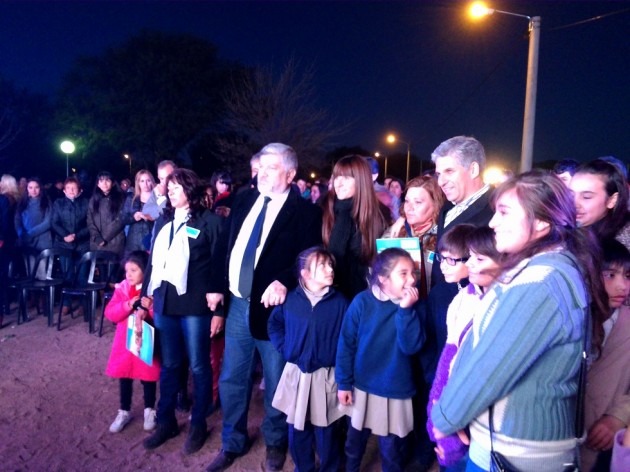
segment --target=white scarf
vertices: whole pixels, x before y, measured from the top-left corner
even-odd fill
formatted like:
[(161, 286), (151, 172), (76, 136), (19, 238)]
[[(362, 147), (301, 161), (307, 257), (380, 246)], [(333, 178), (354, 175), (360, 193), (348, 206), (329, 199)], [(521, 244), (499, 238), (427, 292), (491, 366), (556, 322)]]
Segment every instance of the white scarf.
[[(188, 266), (190, 253), (189, 248), (188, 237), (185, 224), (189, 218), (188, 209), (175, 209), (174, 220), (163, 227), (158, 234), (153, 247), (152, 270), (151, 279), (148, 286), (148, 295), (153, 295), (154, 290), (158, 288), (164, 281), (171, 283), (176, 288), (177, 294), (181, 296), (186, 293), (187, 289)], [(175, 232), (169, 248), (170, 231)]]

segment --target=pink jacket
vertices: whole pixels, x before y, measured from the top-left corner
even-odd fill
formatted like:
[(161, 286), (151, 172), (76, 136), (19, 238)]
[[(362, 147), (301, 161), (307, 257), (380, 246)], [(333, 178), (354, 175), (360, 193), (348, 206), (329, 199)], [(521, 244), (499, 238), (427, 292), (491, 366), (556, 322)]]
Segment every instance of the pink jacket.
[[(149, 381), (159, 381), (160, 365), (156, 358), (154, 359), (153, 366), (148, 365), (128, 351), (126, 347), (127, 327), (127, 320), (132, 311), (128, 305), (128, 301), (135, 296), (140, 294), (135, 287), (130, 286), (128, 282), (125, 280), (117, 284), (114, 294), (105, 311), (105, 315), (108, 319), (117, 324), (116, 331), (109, 360), (106, 369), (106, 375), (116, 378), (128, 378)], [(149, 315), (149, 319), (152, 320), (152, 309)]]

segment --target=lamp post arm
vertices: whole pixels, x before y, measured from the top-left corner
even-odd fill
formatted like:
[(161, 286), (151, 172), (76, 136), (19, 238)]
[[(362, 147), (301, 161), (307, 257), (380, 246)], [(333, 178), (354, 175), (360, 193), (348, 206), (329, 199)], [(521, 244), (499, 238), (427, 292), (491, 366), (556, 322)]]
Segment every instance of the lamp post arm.
[(494, 9), (488, 9), (493, 13), (498, 13), (511, 16), (519, 17), (521, 18), (525, 18), (529, 21), (533, 20), (532, 19), (532, 17), (525, 15), (518, 14), (510, 12)]

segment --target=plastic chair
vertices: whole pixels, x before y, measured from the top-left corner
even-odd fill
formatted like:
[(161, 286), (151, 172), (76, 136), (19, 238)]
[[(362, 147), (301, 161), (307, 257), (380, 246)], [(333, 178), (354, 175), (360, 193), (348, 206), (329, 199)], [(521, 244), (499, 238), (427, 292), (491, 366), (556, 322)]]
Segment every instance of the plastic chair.
[(107, 305), (113, 296), (114, 291), (106, 291), (103, 296), (102, 309), (99, 331), (99, 337), (102, 337), (103, 333), (103, 327), (105, 316), (104, 312), (107, 306)]
[[(77, 265), (72, 286), (62, 288), (61, 293), (57, 330), (61, 330), (61, 322), (63, 303), (66, 297), (81, 297), (84, 303), (85, 317), (89, 323), (88, 332), (91, 333), (94, 331), (94, 315), (95, 314), (99, 291), (105, 291), (116, 276), (120, 263), (120, 257), (115, 253), (108, 251), (91, 251), (84, 254)], [(86, 266), (88, 275), (87, 280), (81, 280), (81, 275), (85, 273)]]
[[(55, 289), (63, 285), (66, 278), (63, 267), (62, 258), (72, 258), (72, 251), (68, 249), (56, 248), (50, 248), (42, 251), (37, 257), (33, 266), (29, 267), (27, 280), (19, 283), (18, 287), (20, 294), (20, 312), (23, 320), (27, 320), (26, 305), (26, 301), (28, 297), (28, 293), (32, 291), (38, 291), (44, 294), (46, 302), (45, 306), (48, 319), (48, 326), (52, 326), (55, 297)], [(37, 279), (37, 267), (44, 263), (45, 271), (45, 279)]]

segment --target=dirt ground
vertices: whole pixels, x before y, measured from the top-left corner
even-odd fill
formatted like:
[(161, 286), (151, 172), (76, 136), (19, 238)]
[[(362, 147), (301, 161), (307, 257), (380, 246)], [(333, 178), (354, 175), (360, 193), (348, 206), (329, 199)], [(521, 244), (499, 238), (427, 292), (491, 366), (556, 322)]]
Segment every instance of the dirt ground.
[[(177, 414), (181, 434), (154, 451), (146, 451), (141, 443), (148, 434), (142, 430), (142, 391), (139, 383), (134, 383), (133, 420), (121, 433), (111, 434), (108, 429), (116, 415), (118, 406), (118, 382), (104, 375), (114, 333), (113, 325), (106, 321), (103, 338), (87, 332), (87, 325), (82, 318), (64, 318), (61, 331), (47, 326), (46, 318), (31, 311), (32, 321), (17, 326), (14, 304), (12, 314), (4, 318), (4, 326), (0, 331), (0, 365), (3, 371), (0, 380), (0, 471), (49, 471), (60, 472), (83, 471), (163, 471), (186, 470), (203, 471), (220, 450), (221, 414), (220, 410), (208, 418), (209, 438), (200, 452), (186, 457), (182, 451), (188, 428), (188, 414)], [(265, 447), (259, 428), (263, 414), (262, 391), (255, 387), (249, 417), (249, 432), (254, 442), (249, 453), (236, 461), (230, 471), (264, 471)], [(380, 471), (377, 448), (372, 440), (366, 454), (363, 471)], [(283, 471), (292, 471), (294, 468), (289, 455)]]

